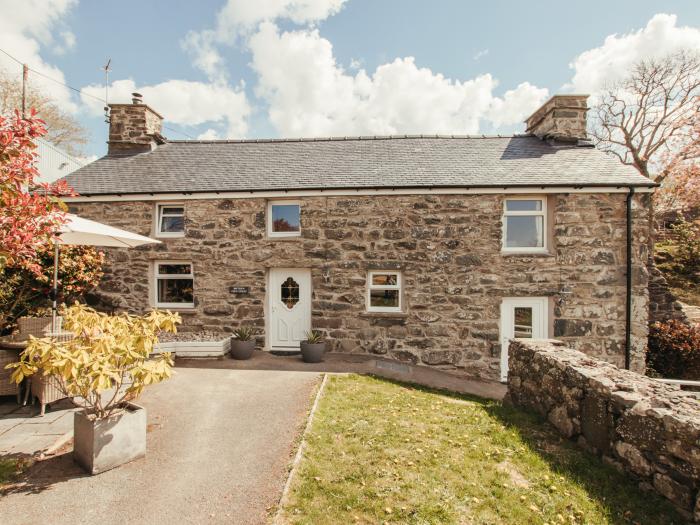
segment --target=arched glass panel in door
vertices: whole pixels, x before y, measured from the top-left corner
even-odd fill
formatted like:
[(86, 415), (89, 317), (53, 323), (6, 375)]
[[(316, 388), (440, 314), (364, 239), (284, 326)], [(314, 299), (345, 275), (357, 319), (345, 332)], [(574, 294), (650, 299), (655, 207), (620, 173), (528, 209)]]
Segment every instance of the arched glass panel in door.
[(288, 277), (281, 285), (281, 301), (287, 308), (291, 310), (299, 301), (300, 294), (299, 291), (299, 285), (292, 277)]

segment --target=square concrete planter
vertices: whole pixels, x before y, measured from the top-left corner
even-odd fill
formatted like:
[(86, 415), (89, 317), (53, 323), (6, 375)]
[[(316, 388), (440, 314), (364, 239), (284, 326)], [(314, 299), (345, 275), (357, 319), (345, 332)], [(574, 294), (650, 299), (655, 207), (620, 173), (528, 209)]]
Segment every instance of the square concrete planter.
[(83, 411), (74, 413), (74, 458), (79, 465), (89, 473), (93, 475), (106, 471), (128, 462), (145, 456), (146, 450), (146, 436), (147, 424), (146, 409), (135, 404), (127, 404), (125, 410), (106, 419), (96, 420), (89, 418)]

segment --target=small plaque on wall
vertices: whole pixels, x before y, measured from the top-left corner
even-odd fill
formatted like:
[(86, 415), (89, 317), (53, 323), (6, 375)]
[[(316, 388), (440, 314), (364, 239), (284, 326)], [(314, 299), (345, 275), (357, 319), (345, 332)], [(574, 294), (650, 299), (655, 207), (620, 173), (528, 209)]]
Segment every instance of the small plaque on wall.
[(230, 293), (238, 295), (249, 294), (249, 287), (246, 287), (234, 286), (230, 288)]

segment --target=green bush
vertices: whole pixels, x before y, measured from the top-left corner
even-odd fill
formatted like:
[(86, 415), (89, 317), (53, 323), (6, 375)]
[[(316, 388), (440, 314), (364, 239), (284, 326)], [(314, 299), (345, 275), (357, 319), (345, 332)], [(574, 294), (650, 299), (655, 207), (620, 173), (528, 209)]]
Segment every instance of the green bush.
[(686, 273), (692, 273), (700, 269), (700, 234), (696, 225), (683, 219), (670, 227), (677, 238), (676, 245), (676, 261), (682, 265), (683, 269)]
[[(50, 295), (54, 268), (54, 254), (50, 246), (38, 252), (36, 261), (40, 267), (40, 272), (36, 274), (21, 267), (7, 266), (0, 271), (0, 336), (12, 331), (18, 318), (22, 316), (49, 315), (51, 303)], [(102, 267), (105, 255), (91, 246), (63, 246), (60, 253), (58, 273), (59, 281), (59, 303), (70, 303), (80, 299), (98, 284), (102, 275)]]
[(647, 367), (652, 375), (658, 375), (665, 378), (690, 379), (695, 380), (700, 379), (700, 325), (689, 325), (677, 320), (672, 320), (664, 323), (655, 323), (650, 327), (649, 342), (646, 359)]

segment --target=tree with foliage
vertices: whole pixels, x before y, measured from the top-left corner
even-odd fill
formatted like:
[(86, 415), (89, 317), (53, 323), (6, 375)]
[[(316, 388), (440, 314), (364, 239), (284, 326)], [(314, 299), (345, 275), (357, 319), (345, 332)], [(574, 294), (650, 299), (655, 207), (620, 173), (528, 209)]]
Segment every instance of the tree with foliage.
[[(592, 134), (599, 148), (618, 157), (622, 163), (633, 167), (646, 177), (656, 182), (663, 182), (677, 165), (698, 157), (697, 135), (693, 133), (693, 125), (697, 122), (700, 91), (700, 55), (695, 51), (681, 51), (660, 59), (645, 59), (633, 66), (627, 77), (608, 86), (603, 92), (593, 110), (594, 122)], [(673, 160), (669, 162), (669, 151)]]
[(640, 174), (657, 183), (661, 183), (663, 188), (652, 202), (648, 219), (650, 231), (649, 242), (650, 254), (654, 248), (655, 219), (661, 218), (674, 207), (688, 208), (693, 206), (700, 193), (697, 189), (700, 152), (700, 54), (695, 50), (684, 50), (659, 59), (646, 59), (635, 64), (625, 78), (608, 86), (599, 97), (593, 111), (592, 134), (599, 148), (616, 156), (623, 164), (634, 167)]
[(670, 227), (676, 237), (676, 259), (686, 273), (692, 273), (700, 269), (700, 235), (699, 228), (694, 224), (682, 219)]
[[(38, 253), (38, 262), (41, 269), (38, 273), (19, 267), (6, 267), (0, 280), (0, 335), (11, 331), (20, 316), (38, 316), (48, 313), (54, 266), (53, 250), (48, 247)], [(58, 269), (59, 293), (58, 303), (71, 303), (80, 299), (97, 285), (102, 275), (102, 267), (104, 260), (104, 254), (91, 247), (85, 246), (62, 246)]]
[[(64, 111), (50, 98), (35, 88), (29, 83), (26, 93), (26, 106), (34, 108), (37, 112), (38, 117), (44, 121), (48, 129), (45, 139), (55, 145), (60, 147), (72, 155), (81, 155), (81, 149), (88, 141), (87, 129), (73, 117)], [(11, 77), (4, 73), (0, 73), (0, 115), (10, 116), (22, 107), (22, 86), (20, 80)]]
[(17, 111), (12, 118), (0, 117), (0, 274), (7, 265), (26, 268), (38, 274), (42, 270), (37, 261), (37, 254), (48, 246), (65, 220), (65, 207), (59, 197), (65, 195), (73, 195), (72, 191), (64, 181), (48, 184), (35, 185), (35, 178), (39, 175), (35, 165), (36, 157), (34, 140), (46, 134), (45, 123), (36, 117), (36, 113), (32, 108), (27, 119), (22, 119)]
[(686, 136), (682, 137), (680, 149), (668, 155), (665, 169), (666, 175), (661, 187), (656, 194), (655, 203), (659, 214), (666, 214), (673, 213), (683, 215), (688, 215), (700, 211), (700, 96), (696, 101), (696, 112), (691, 118), (691, 124), (688, 129)]

